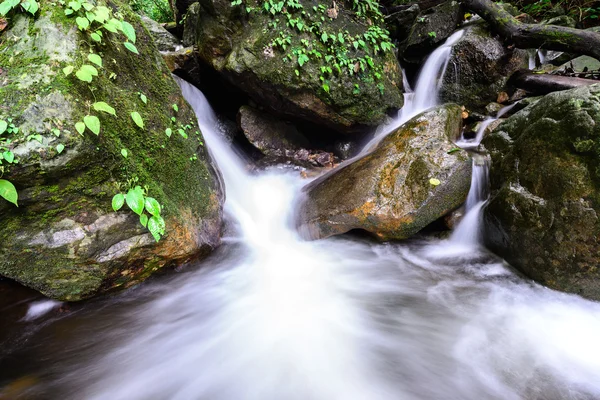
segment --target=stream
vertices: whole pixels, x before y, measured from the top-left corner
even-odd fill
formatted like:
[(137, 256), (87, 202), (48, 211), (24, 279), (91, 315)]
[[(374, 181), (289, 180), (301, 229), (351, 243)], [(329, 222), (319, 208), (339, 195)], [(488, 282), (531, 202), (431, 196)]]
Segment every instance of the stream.
[[(292, 169), (277, 166), (253, 175), (246, 170), (247, 161), (222, 139), (217, 118), (202, 92), (179, 79), (184, 95), (196, 112), (206, 141), (223, 175), (227, 196), (225, 207), (227, 224), (223, 246), (202, 262), (157, 277), (117, 295), (66, 306), (19, 288), (19, 300), (8, 306), (1, 300), (3, 331), (0, 335), (0, 387), (8, 388), (3, 395), (11, 399), (10, 390), (23, 387), (27, 399), (311, 400), (340, 399), (356, 400), (403, 399), (427, 400), (600, 399), (600, 304), (545, 288), (517, 274), (502, 260), (486, 251), (480, 244), (480, 214), (487, 197), (487, 161), (474, 157), (474, 175), (465, 218), (449, 239), (421, 238), (395, 243), (381, 243), (350, 234), (318, 241), (304, 241), (294, 228), (295, 211), (307, 180)], [(452, 43), (460, 38), (460, 31), (429, 57), (405, 109), (392, 124), (397, 125), (437, 102), (437, 82), (444, 73)], [(391, 124), (380, 131), (394, 130)]]

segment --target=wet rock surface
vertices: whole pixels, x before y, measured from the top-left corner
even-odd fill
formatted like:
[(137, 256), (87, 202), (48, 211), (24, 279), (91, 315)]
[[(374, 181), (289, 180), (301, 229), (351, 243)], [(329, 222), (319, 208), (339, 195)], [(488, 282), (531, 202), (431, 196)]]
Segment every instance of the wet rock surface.
[(432, 222), (460, 206), (464, 202), (470, 186), (471, 164), (464, 151), (450, 151), (456, 146), (452, 143), (459, 136), (462, 123), (460, 106), (454, 105), (444, 105), (420, 114), (389, 135), (369, 154), (318, 179), (307, 187), (305, 200), (299, 222), (301, 232), (312, 238), (322, 238), (347, 232), (353, 229), (363, 229), (382, 239), (402, 239), (410, 237)]
[(499, 92), (503, 91), (506, 83), (511, 74), (521, 68), (527, 68), (528, 62), (528, 53), (524, 50), (506, 48), (502, 41), (492, 36), (483, 25), (475, 25), (467, 28), (463, 36), (452, 49), (452, 53), (440, 92), (441, 99), (446, 102), (454, 102), (466, 106), (472, 110), (482, 111), (487, 104), (496, 100)]
[(492, 157), (491, 180), (492, 197), (485, 211), (486, 229), (486, 244), (518, 269), (537, 281), (554, 289), (575, 293), (600, 301), (600, 241), (600, 222), (597, 215), (600, 210), (600, 164), (597, 156), (600, 146), (600, 84), (549, 94), (509, 118), (494, 131), (484, 142)]
[[(65, 18), (63, 8), (44, 2), (36, 19), (17, 14), (0, 38), (0, 62), (2, 66), (0, 120), (11, 117), (20, 132), (3, 134), (11, 140), (9, 148), (20, 162), (4, 172), (3, 177), (15, 185), (19, 195), (18, 208), (0, 198), (0, 275), (15, 280), (52, 298), (70, 301), (84, 299), (105, 291), (130, 286), (143, 280), (162, 267), (181, 264), (208, 253), (219, 244), (223, 196), (218, 174), (206, 148), (201, 145), (202, 135), (188, 131), (191, 137), (184, 139), (179, 133), (167, 138), (165, 129), (173, 126), (172, 117), (181, 125), (197, 126), (195, 115), (182, 96), (153, 41), (139, 19), (123, 1), (110, 2), (136, 30), (138, 56), (124, 49), (119, 41), (107, 43), (103, 50), (105, 65), (94, 79), (94, 91), (71, 75), (66, 77), (61, 68), (76, 61), (89, 50), (73, 19)], [(160, 202), (167, 233), (158, 243), (140, 223), (139, 217), (126, 207), (117, 213), (112, 210), (111, 199), (117, 193), (127, 191), (132, 184), (147, 187), (148, 195)], [(81, 135), (74, 125), (91, 113), (99, 119), (99, 132), (96, 136), (88, 127)], [(90, 110), (94, 101), (104, 101), (115, 108), (115, 115)], [(145, 123), (144, 130), (134, 124), (129, 114), (136, 109)], [(139, 92), (147, 96), (147, 103), (141, 102)], [(33, 36), (29, 32), (45, 32)]]
[[(403, 105), (401, 70), (393, 52), (380, 53), (373, 57), (373, 63), (382, 66), (381, 79), (376, 82), (373, 78), (357, 79), (355, 74), (351, 75), (345, 70), (335, 74), (329, 74), (327, 90), (323, 89), (321, 62), (308, 62), (299, 64), (294, 56), (290, 62), (285, 53), (272, 44), (276, 39), (288, 35), (294, 41), (288, 46), (302, 48), (301, 37), (293, 28), (282, 23), (278, 29), (271, 29), (271, 17), (257, 12), (246, 15), (243, 7), (232, 7), (230, 0), (213, 0), (194, 4), (188, 10), (183, 41), (186, 46), (197, 46), (201, 60), (263, 107), (282, 115), (324, 126), (342, 133), (352, 133), (363, 132), (383, 122), (389, 112), (396, 110)], [(336, 5), (336, 18), (324, 18), (323, 27), (331, 31), (347, 32), (351, 35), (361, 35), (368, 28), (353, 19), (353, 15), (341, 2)], [(310, 47), (324, 58), (328, 48), (319, 41), (313, 40)], [(304, 9), (312, 10), (314, 3), (303, 0)], [(331, 3), (322, 2), (329, 8)]]

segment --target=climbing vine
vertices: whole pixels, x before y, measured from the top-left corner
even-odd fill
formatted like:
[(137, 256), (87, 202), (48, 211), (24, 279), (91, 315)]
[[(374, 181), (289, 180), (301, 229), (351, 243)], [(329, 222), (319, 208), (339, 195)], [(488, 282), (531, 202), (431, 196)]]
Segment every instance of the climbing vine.
[[(383, 16), (376, 0), (348, 0), (358, 22), (368, 27), (363, 33), (353, 35), (347, 30), (334, 28), (326, 22), (336, 19), (340, 10), (334, 0), (330, 8), (322, 4), (316, 5), (307, 10), (299, 0), (233, 0), (231, 4), (235, 7), (244, 7), (247, 14), (258, 13), (270, 16), (271, 20), (267, 28), (273, 32), (275, 37), (264, 51), (270, 55), (275, 49), (284, 53), (283, 62), (292, 62), (296, 64), (295, 73), (299, 77), (305, 65), (311, 63), (317, 65), (323, 90), (329, 94), (330, 88), (329, 79), (335, 75), (348, 74), (368, 81), (381, 81), (384, 68), (374, 61), (375, 56), (392, 50), (394, 46), (386, 29), (382, 28)], [(280, 29), (285, 26), (302, 37), (298, 45), (294, 43), (288, 30)], [(383, 84), (379, 82), (378, 86), (383, 95)]]

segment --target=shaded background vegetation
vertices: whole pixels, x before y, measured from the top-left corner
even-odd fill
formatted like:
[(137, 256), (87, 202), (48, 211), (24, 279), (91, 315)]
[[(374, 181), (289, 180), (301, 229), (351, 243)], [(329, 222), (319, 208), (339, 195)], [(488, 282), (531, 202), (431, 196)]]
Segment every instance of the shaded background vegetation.
[(130, 5), (134, 11), (140, 11), (144, 13), (149, 17), (156, 21), (161, 22), (169, 22), (174, 20), (174, 16), (173, 11), (170, 5), (168, 0), (129, 0)]

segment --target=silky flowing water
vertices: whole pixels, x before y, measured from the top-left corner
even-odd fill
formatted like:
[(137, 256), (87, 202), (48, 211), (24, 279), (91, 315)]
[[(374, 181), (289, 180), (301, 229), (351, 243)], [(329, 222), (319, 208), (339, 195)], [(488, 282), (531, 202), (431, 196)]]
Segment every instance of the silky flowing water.
[[(276, 167), (253, 175), (245, 170), (246, 161), (221, 140), (217, 119), (201, 92), (181, 80), (184, 95), (196, 111), (206, 141), (223, 175), (227, 195), (226, 208), (227, 227), (223, 246), (204, 261), (173, 274), (167, 274), (115, 296), (71, 306), (65, 313), (27, 291), (13, 308), (3, 311), (22, 314), (0, 337), (0, 384), (25, 387), (29, 399), (101, 399), (320, 400), (343, 399), (370, 400), (595, 399), (600, 398), (600, 304), (544, 288), (518, 275), (500, 259), (486, 252), (477, 240), (416, 239), (399, 243), (378, 243), (369, 239), (347, 235), (318, 241), (303, 241), (294, 228), (296, 203), (306, 182), (296, 171)], [(467, 216), (480, 213), (473, 206)], [(474, 204), (484, 206), (481, 195)], [(460, 227), (469, 226), (466, 217)]]

